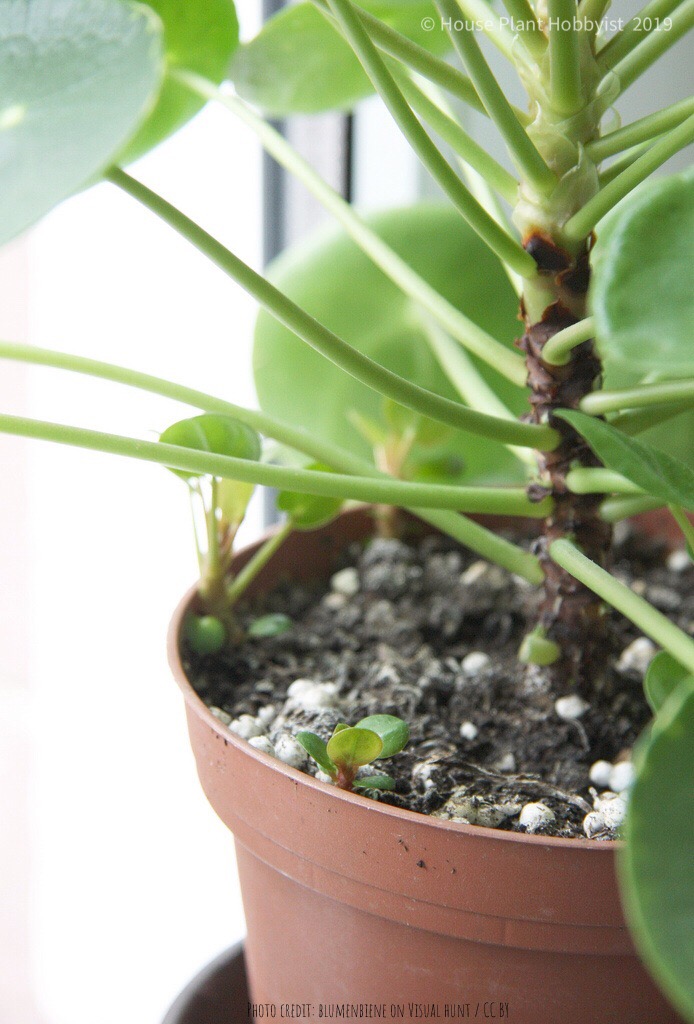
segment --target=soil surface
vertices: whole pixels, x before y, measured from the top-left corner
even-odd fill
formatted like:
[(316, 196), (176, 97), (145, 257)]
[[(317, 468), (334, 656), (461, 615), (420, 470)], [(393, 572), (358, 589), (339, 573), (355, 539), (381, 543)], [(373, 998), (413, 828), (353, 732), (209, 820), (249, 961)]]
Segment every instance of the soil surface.
[[(618, 613), (610, 613), (609, 654), (577, 718), (561, 717), (556, 700), (571, 693), (570, 681), (552, 682), (550, 670), (520, 665), (516, 655), (539, 597), (535, 588), (498, 567), (477, 559), (445, 538), (431, 536), (412, 544), (376, 539), (345, 551), (342, 571), (320, 589), (286, 585), (239, 614), (245, 626), (260, 614), (277, 611), (292, 617), (292, 627), (277, 638), (248, 641), (235, 650), (200, 659), (184, 651), (184, 663), (199, 694), (234, 731), (266, 737), (252, 741), (261, 749), (284, 751), (283, 759), (317, 775), (314, 762), (296, 763), (296, 743), (287, 757), (287, 736), (307, 728), (327, 740), (337, 722), (353, 724), (370, 713), (395, 714), (409, 722), (412, 738), (403, 753), (375, 765), (395, 778), (397, 790), (368, 797), (422, 813), (510, 830), (569, 837), (615, 838), (622, 814), (606, 814), (590, 827), (586, 816), (612, 799), (608, 767), (629, 760), (631, 748), (650, 717), (641, 684), (647, 660), (656, 650)], [(662, 545), (635, 534), (624, 523), (617, 531), (613, 572), (688, 632), (694, 631), (694, 570), (680, 551), (668, 557)], [(296, 680), (309, 680), (319, 687), (294, 687), (294, 697), (286, 692)], [(539, 803), (548, 811), (520, 814), (525, 805)], [(590, 769), (598, 761), (606, 762), (601, 773)]]

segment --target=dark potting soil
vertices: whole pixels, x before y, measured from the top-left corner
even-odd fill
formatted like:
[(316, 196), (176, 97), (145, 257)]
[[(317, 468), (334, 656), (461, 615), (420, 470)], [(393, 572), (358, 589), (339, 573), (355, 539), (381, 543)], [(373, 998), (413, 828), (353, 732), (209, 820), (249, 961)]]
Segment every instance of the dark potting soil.
[[(261, 613), (280, 612), (292, 617), (292, 629), (276, 638), (251, 640), (231, 651), (200, 659), (184, 651), (185, 666), (200, 696), (237, 732), (239, 716), (255, 716), (257, 729), (279, 751), (290, 735), (307, 728), (328, 740), (337, 721), (352, 724), (371, 713), (394, 714), (408, 721), (412, 735), (406, 749), (394, 758), (375, 763), (396, 779), (396, 791), (375, 798), (413, 811), (510, 830), (570, 837), (585, 837), (584, 820), (608, 785), (591, 782), (588, 772), (597, 760), (614, 764), (629, 759), (632, 746), (651, 716), (642, 689), (643, 672), (651, 650), (634, 626), (617, 613), (610, 613), (608, 658), (578, 718), (564, 718), (559, 715), (556, 700), (571, 692), (569, 680), (557, 684), (549, 670), (521, 665), (516, 656), (537, 599), (535, 587), (436, 535), (409, 545), (397, 540), (376, 539), (346, 550), (341, 574), (317, 588), (287, 584), (240, 613), (245, 626)], [(664, 546), (621, 527), (617, 530), (614, 573), (690, 633), (694, 630), (694, 569), (678, 556), (667, 558)], [(519, 815), (524, 805), (539, 802), (550, 810), (552, 820), (527, 827)], [(615, 830), (608, 827), (587, 832), (596, 838), (613, 839)], [(296, 680), (312, 681), (319, 687), (294, 687), (294, 697), (286, 693)], [(318, 767), (309, 761), (303, 769), (316, 775)]]

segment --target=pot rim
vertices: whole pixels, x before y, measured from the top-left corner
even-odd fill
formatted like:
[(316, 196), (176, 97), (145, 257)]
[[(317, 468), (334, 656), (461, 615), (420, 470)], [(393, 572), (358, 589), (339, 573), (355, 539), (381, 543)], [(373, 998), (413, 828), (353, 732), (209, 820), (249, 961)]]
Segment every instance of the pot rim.
[[(257, 750), (220, 723), (194, 689), (184, 670), (180, 654), (180, 639), (184, 618), (198, 596), (197, 582), (188, 590), (175, 609), (167, 632), (167, 655), (170, 668), (188, 706), (221, 740), (233, 746), (240, 752), (276, 773), (321, 793), (330, 791), (334, 799), (358, 804), (367, 813), (381, 813), (395, 821), (425, 823), (432, 828), (458, 834), (486, 838), (497, 842), (529, 844), (538, 848), (592, 851), (603, 856), (613, 856), (625, 846), (622, 840), (603, 841), (586, 838), (549, 837), (502, 830), (482, 826), (453, 822), (375, 801), (316, 780), (313, 776), (287, 765), (270, 755)], [(242, 549), (237, 555), (249, 556), (274, 532), (276, 527), (264, 533), (258, 540)]]

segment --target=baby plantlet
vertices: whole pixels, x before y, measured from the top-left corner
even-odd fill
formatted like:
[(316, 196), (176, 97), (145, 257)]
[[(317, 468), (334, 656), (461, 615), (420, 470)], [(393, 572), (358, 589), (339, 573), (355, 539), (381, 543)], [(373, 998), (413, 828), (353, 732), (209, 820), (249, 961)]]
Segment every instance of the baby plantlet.
[(321, 769), (332, 779), (339, 788), (349, 790), (368, 789), (393, 790), (396, 782), (385, 773), (357, 778), (358, 769), (377, 760), (393, 756), (403, 749), (409, 738), (409, 728), (403, 720), (391, 715), (373, 715), (365, 718), (352, 727), (342, 723), (337, 724), (327, 744), (316, 734), (306, 731), (297, 732), (296, 738)]

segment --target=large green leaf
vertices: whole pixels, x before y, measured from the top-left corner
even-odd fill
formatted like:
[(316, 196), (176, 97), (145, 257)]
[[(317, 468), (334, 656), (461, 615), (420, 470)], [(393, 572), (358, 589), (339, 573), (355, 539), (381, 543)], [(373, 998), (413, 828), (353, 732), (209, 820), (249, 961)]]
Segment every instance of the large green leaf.
[(163, 23), (164, 33), (166, 75), (155, 108), (120, 158), (121, 163), (132, 161), (156, 145), (183, 125), (204, 105), (204, 101), (170, 76), (176, 70), (191, 71), (217, 84), (225, 77), (230, 60), (238, 44), (239, 28), (233, 0), (143, 0), (147, 5), (155, 11)]
[(692, 333), (694, 322), (694, 290), (691, 285), (691, 269), (694, 264), (694, 168), (686, 172), (646, 183), (626, 199), (602, 222), (594, 253), (590, 302), (595, 319), (598, 351), (608, 364), (622, 365), (632, 374), (666, 376), (691, 375), (694, 368)]
[(649, 664), (644, 681), (644, 689), (649, 703), (654, 713), (658, 713), (669, 698), (682, 683), (686, 683), (694, 691), (694, 677), (677, 661), (667, 651), (659, 651)]
[[(231, 63), (230, 75), (240, 95), (271, 115), (282, 116), (293, 113), (315, 113), (335, 109), (348, 109), (373, 91), (370, 81), (349, 46), (319, 11), (311, 3), (301, 2), (287, 8), (269, 20), (256, 37), (238, 49)], [(422, 19), (436, 15), (434, 5), (426, 0), (401, 0), (389, 2), (371, 0), (360, 5), (411, 39), (435, 53), (444, 53), (450, 45), (445, 31), (423, 31)]]
[(636, 780), (631, 794), (625, 832), (626, 846), (621, 859), (620, 875), (627, 917), (639, 951), (656, 979), (684, 1018), (694, 1022), (694, 791), (694, 690), (684, 684), (668, 699), (640, 750)]
[[(270, 277), (279, 288), (337, 334), (380, 363), (424, 387), (453, 399), (458, 397), (440, 369), (419, 326), (413, 304), (339, 229), (329, 228), (315, 233), (308, 241), (282, 255), (270, 268)], [(496, 259), (452, 209), (438, 203), (424, 203), (410, 208), (393, 210), (369, 221), (385, 241), (450, 301), (492, 334), (510, 345), (518, 332), (516, 298)], [(288, 419), (363, 456), (371, 456), (370, 445), (348, 417), (353, 411), (373, 422), (383, 421), (382, 398), (313, 351), (267, 313), (261, 311), (255, 330), (254, 369), (259, 399), (264, 410), (280, 418)], [(461, 458), (465, 469), (455, 482), (517, 480), (523, 477), (516, 461), (502, 446), (442, 428), (443, 450)], [(501, 398), (518, 413), (528, 409), (525, 394), (491, 370), (480, 365), (480, 372), (497, 389)]]
[(694, 508), (694, 471), (684, 464), (650, 445), (623, 434), (603, 421), (580, 412), (564, 410), (555, 414), (570, 423), (588, 442), (593, 450), (607, 467), (621, 474), (649, 494), (660, 499), (667, 504), (680, 505), (688, 509)]
[[(261, 444), (259, 436), (255, 430), (228, 415), (213, 413), (207, 413), (176, 422), (167, 428), (160, 436), (159, 440), (164, 443), (216, 454), (255, 461), (260, 458)], [(176, 475), (187, 481), (199, 475), (193, 472), (173, 469)]]
[(160, 20), (147, 8), (117, 0), (1, 0), (0, 5), (0, 245), (13, 238), (100, 173), (131, 136), (150, 107), (158, 89), (163, 68)]

